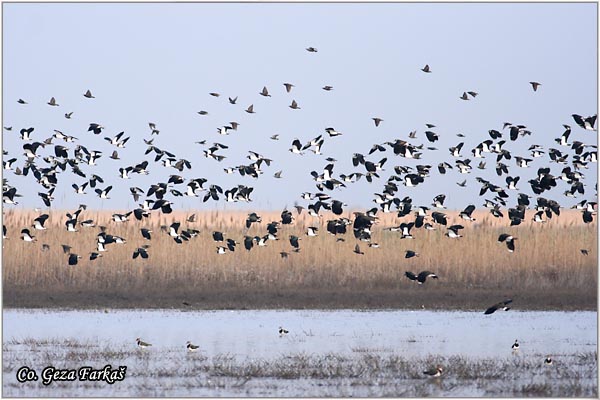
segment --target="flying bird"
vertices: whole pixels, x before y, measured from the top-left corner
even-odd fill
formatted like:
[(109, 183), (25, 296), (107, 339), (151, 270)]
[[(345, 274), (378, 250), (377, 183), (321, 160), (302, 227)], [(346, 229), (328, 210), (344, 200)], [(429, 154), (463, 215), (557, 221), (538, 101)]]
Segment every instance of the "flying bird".
[(503, 301), (502, 301), (493, 305), (486, 309), (487, 310), (483, 313), (486, 315), (492, 314), (493, 313), (499, 309), (501, 309), (505, 311), (507, 311), (510, 309), (509, 304), (512, 303), (512, 299), (508, 299)]

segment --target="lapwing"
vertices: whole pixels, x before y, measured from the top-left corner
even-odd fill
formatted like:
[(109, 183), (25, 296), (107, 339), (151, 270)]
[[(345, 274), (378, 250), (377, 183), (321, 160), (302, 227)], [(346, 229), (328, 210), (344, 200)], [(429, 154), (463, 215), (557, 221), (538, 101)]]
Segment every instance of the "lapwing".
[(511, 304), (513, 300), (512, 299), (508, 299), (503, 301), (502, 301), (493, 305), (486, 309), (487, 310), (483, 313), (486, 315), (492, 314), (499, 309), (506, 311), (510, 310), (509, 304)]
[(307, 231), (306, 235), (310, 237), (313, 237), (318, 236), (318, 228), (313, 226), (309, 226), (311, 227), (307, 227)]
[(513, 237), (513, 236), (509, 234), (503, 233), (498, 237), (498, 241), (499, 243), (506, 242), (506, 244), (508, 251), (512, 253), (515, 249), (515, 245), (514, 241), (518, 239), (517, 237)]
[(27, 228), (21, 230), (21, 239), (26, 242), (32, 242), (36, 241), (36, 237), (31, 235), (29, 229), (25, 229)]
[(511, 347), (511, 349), (515, 352), (519, 350), (520, 346), (520, 343), (519, 345), (517, 338)]
[(82, 257), (76, 254), (72, 253), (70, 255), (69, 253), (68, 264), (68, 265), (72, 266), (77, 265), (79, 259), (83, 258)]
[(189, 341), (186, 342), (186, 347), (189, 352), (194, 352), (198, 350), (200, 346), (196, 345), (193, 344)]
[(147, 250), (150, 246), (148, 245), (143, 245), (142, 247), (138, 247), (133, 253), (131, 258), (136, 259), (138, 256), (144, 259), (147, 259), (149, 256)]
[(152, 344), (143, 341), (139, 338), (136, 338), (136, 342), (138, 347), (143, 349), (152, 346)]
[(441, 366), (437, 366), (423, 371), (423, 375), (424, 374), (431, 377), (438, 377), (442, 375), (443, 369)]
[(410, 250), (406, 250), (405, 254), (405, 258), (419, 257), (420, 255), (420, 254), (414, 251)]
[(584, 119), (583, 117), (577, 114), (572, 114), (572, 116), (577, 125), (586, 130), (588, 130), (592, 131), (597, 130), (594, 128), (595, 122), (596, 124), (597, 115), (591, 116)]
[(410, 271), (406, 271), (408, 272), (405, 272), (405, 276), (412, 281), (416, 281), (419, 285), (424, 283), (428, 277), (430, 277), (434, 279), (438, 279), (438, 276), (432, 272), (428, 271), (423, 271), (416, 275)]
[(48, 214), (42, 214), (34, 220), (33, 225), (32, 225), (34, 229), (39, 230), (45, 230), (47, 229), (44, 225), (49, 216)]
[(281, 337), (286, 335), (290, 332), (289, 331), (280, 326), (278, 331), (280, 336)]
[(448, 231), (446, 234), (447, 237), (452, 238), (459, 238), (463, 237), (463, 236), (459, 234), (459, 230), (465, 228), (461, 225), (453, 225), (449, 227), (448, 226)]
[(552, 365), (553, 363), (553, 362), (552, 358), (548, 356), (544, 360), (544, 364), (547, 365)]
[(217, 251), (216, 249), (217, 254), (226, 254), (227, 248), (223, 246), (218, 246), (216, 247)]

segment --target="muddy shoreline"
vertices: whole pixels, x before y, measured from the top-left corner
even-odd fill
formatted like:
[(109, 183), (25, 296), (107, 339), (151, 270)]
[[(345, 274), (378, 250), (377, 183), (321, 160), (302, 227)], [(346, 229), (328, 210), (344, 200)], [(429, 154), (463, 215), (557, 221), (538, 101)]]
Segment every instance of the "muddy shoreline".
[(187, 288), (161, 288), (121, 290), (54, 290), (30, 288), (3, 288), (3, 308), (41, 308), (98, 309), (107, 308), (118, 309), (133, 308), (156, 309), (207, 310), (236, 309), (397, 309), (484, 310), (489, 306), (506, 298), (513, 298), (513, 310), (545, 310), (568, 311), (581, 310), (590, 311), (597, 310), (597, 290), (555, 289), (535, 289), (453, 288), (413, 287), (408, 289), (386, 288), (363, 289), (343, 288), (296, 288), (284, 289), (219, 287), (219, 285), (191, 290)]

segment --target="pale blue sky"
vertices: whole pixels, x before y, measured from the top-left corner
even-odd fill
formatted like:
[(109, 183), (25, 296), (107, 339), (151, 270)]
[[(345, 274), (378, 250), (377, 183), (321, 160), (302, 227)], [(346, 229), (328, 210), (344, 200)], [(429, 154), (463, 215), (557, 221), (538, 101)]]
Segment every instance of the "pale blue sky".
[[(532, 143), (559, 148), (553, 140), (563, 133), (562, 123), (574, 126), (571, 139), (596, 145), (598, 134), (577, 128), (570, 114), (592, 115), (597, 112), (597, 4), (442, 3), (349, 4), (247, 4), (3, 3), (3, 126), (13, 126), (13, 132), (3, 132), (3, 147), (23, 165), (21, 128), (34, 126), (33, 140), (43, 141), (57, 129), (79, 138), (80, 145), (105, 152), (97, 167), (81, 166), (86, 173), (97, 173), (114, 186), (110, 199), (103, 202), (89, 188), (86, 196), (75, 196), (70, 184), (85, 181), (68, 172), (60, 174), (53, 207), (69, 210), (84, 202), (93, 208), (122, 209), (135, 207), (128, 188), (135, 185), (144, 189), (178, 171), (150, 162), (148, 176), (134, 175), (128, 182), (118, 178), (118, 169), (145, 160), (143, 138), (149, 138), (148, 122), (155, 122), (161, 133), (153, 144), (191, 161), (193, 169), (182, 174), (186, 178), (204, 177), (226, 189), (241, 183), (255, 188), (251, 205), (203, 202), (199, 199), (175, 198), (175, 209), (280, 208), (293, 205), (304, 191), (316, 192), (310, 170), (322, 171), (327, 155), (337, 159), (334, 175), (365, 170), (351, 166), (353, 152), (367, 154), (373, 144), (408, 138), (409, 131), (419, 131), (412, 143), (430, 145), (425, 138), (425, 123), (434, 123), (441, 140), (433, 144), (439, 151), (425, 151), (421, 161), (403, 159), (389, 151), (372, 154), (370, 161), (388, 157), (381, 179), (369, 184), (364, 180), (328, 194), (355, 207), (372, 208), (373, 193), (381, 191), (394, 165), (432, 164), (432, 176), (417, 188), (401, 188), (397, 197), (411, 196), (416, 204), (430, 204), (434, 195), (446, 192), (451, 209), (484, 202), (474, 177), (481, 176), (503, 187), (506, 183), (494, 173), (495, 155), (486, 154), (488, 169), (463, 175), (454, 170), (441, 177), (435, 167), (441, 160), (453, 163), (447, 148), (464, 140), (463, 154), (470, 159), (470, 150), (506, 121), (527, 126), (534, 134), (505, 145), (514, 155), (529, 156), (527, 149)], [(224, 173), (222, 168), (249, 163), (247, 150), (257, 151), (275, 161), (258, 180)], [(326, 138), (322, 155), (293, 155), (288, 150), (293, 139), (310, 140), (331, 126), (344, 133), (343, 137)], [(36, 194), (43, 189), (30, 177), (16, 176), (10, 171), (3, 176), (24, 195), (19, 206), (34, 207), (44, 205)], [(532, 194), (527, 182), (541, 166), (550, 165), (547, 157), (535, 160), (531, 169), (520, 169), (510, 159), (511, 175), (521, 175), (520, 191)], [(203, 157), (203, 147), (193, 143), (201, 139), (231, 145), (221, 163)], [(108, 158), (114, 148), (102, 138), (122, 131), (131, 138), (125, 149), (119, 149), (120, 162)], [(580, 199), (565, 199), (562, 193), (569, 187), (562, 183), (546, 196), (568, 207)], [(586, 173), (587, 192), (583, 198), (594, 198), (595, 163)], [(235, 120), (242, 125), (229, 136), (218, 136), (216, 128)], [(97, 136), (87, 132), (90, 121), (105, 125), (106, 131)], [(458, 96), (469, 89), (480, 93), (473, 101), (461, 101)], [(273, 96), (265, 99), (257, 93), (266, 85)], [(534, 94), (528, 81), (537, 81), (543, 84)], [(296, 87), (288, 95), (282, 82), (292, 82)], [(88, 100), (81, 95), (89, 88), (97, 98)], [(49, 107), (46, 103), (53, 95), (61, 106)], [(376, 129), (371, 117), (381, 117), (385, 121)], [(239, 96), (238, 105), (230, 105), (226, 97)], [(559, 175), (563, 165), (551, 164), (552, 172)], [(253, 102), (256, 115), (243, 112)], [(430, 65), (432, 74), (420, 72), (425, 63)], [(294, 98), (302, 110), (288, 108)], [(283, 170), (283, 180), (272, 178), (278, 170)], [(467, 178), (467, 189), (454, 184)], [(333, 85), (333, 92), (322, 91), (323, 85)], [(317, 54), (305, 51), (308, 46), (317, 47)], [(208, 92), (221, 92), (220, 98), (210, 97)], [(198, 116), (198, 110), (208, 110), (209, 116)], [(64, 113), (73, 111), (73, 119), (64, 119)], [(280, 141), (268, 139), (278, 132)], [(30, 104), (16, 104), (21, 97)], [(51, 154), (52, 147), (38, 153)]]

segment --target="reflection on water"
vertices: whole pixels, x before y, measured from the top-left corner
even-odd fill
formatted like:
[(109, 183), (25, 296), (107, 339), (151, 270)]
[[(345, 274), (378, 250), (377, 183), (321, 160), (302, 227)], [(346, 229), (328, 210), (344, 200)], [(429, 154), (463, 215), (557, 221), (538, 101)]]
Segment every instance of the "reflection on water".
[[(167, 310), (71, 311), (41, 310), (5, 310), (3, 316), (3, 343), (31, 338), (36, 340), (73, 338), (82, 341), (94, 341), (102, 345), (135, 346), (135, 339), (139, 337), (153, 344), (153, 350), (183, 348), (188, 340), (199, 345), (206, 357), (226, 353), (238, 358), (256, 357), (269, 358), (291, 353), (324, 354), (328, 353), (349, 354), (364, 351), (385, 354), (391, 352), (420, 357), (430, 354), (447, 356), (458, 355), (473, 357), (504, 357), (511, 352), (511, 346), (515, 339), (519, 340), (522, 354), (568, 354), (596, 351), (597, 339), (597, 312), (561, 312), (517, 311), (499, 312), (486, 316), (481, 312), (407, 311), (358, 311), (352, 310), (330, 311), (263, 310), (249, 311), (197, 311), (191, 312)], [(282, 338), (278, 333), (279, 325), (291, 332)]]

